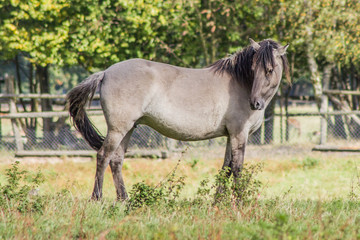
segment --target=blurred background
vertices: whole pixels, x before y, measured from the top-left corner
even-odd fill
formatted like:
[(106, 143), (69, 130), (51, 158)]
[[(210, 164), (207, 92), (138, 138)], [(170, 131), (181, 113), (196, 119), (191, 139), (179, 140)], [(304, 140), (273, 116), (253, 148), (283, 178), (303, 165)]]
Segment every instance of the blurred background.
[[(264, 149), (279, 146), (300, 146), (307, 149), (345, 151), (360, 151), (360, 43), (360, 2), (356, 0), (333, 1), (325, 0), (259, 0), (255, 1), (245, 0), (183, 0), (103, 0), (98, 1), (68, 0), (0, 0), (0, 150), (19, 155), (77, 155), (94, 153), (72, 126), (65, 108), (65, 94), (90, 74), (108, 67), (117, 62), (132, 58), (142, 58), (185, 67), (197, 68), (206, 67), (217, 60), (249, 45), (249, 36), (257, 41), (269, 38), (279, 41), (283, 45), (290, 43), (287, 55), (290, 64), (291, 84), (283, 81), (278, 93), (267, 109), (262, 127), (250, 137), (249, 144), (255, 148)], [(225, 146), (226, 140), (222, 138), (197, 142), (182, 142), (166, 138), (146, 126), (138, 126), (131, 139), (129, 152), (166, 157), (168, 153), (180, 151), (188, 147), (206, 150)], [(88, 112), (101, 133), (106, 134), (106, 126), (98, 100), (95, 98)]]

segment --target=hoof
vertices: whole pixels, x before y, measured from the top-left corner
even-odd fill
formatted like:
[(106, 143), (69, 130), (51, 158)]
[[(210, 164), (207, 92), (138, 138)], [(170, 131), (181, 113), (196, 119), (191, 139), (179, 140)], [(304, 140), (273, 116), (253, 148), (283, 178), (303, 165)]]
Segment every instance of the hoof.
[(129, 200), (128, 196), (126, 195), (124, 196), (117, 196), (117, 201), (125, 202), (125, 201)]
[(101, 195), (93, 194), (92, 193), (91, 200), (96, 201), (98, 201), (102, 199), (102, 196)]

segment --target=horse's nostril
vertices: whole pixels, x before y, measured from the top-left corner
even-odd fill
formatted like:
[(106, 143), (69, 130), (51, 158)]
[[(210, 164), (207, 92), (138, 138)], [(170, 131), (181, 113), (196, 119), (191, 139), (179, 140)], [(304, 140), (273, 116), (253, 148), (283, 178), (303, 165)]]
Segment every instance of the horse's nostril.
[(260, 99), (261, 100), (256, 100), (251, 102), (250, 105), (252, 110), (262, 110), (262, 109), (264, 105), (262, 100)]

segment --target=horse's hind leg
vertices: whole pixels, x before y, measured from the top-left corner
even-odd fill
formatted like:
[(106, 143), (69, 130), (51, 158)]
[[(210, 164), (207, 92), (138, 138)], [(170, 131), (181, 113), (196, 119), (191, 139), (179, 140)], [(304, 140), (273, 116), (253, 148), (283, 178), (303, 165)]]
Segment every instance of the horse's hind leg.
[(122, 175), (122, 168), (125, 154), (133, 129), (131, 129), (125, 136), (121, 142), (121, 143), (110, 161), (110, 167), (112, 172), (114, 185), (115, 185), (117, 197), (118, 200), (125, 200), (128, 198), (125, 187)]
[(123, 133), (116, 131), (109, 131), (107, 137), (106, 137), (102, 146), (98, 152), (97, 155), (97, 162), (95, 180), (94, 189), (92, 195), (92, 199), (99, 200), (102, 196), (102, 191), (103, 181), (105, 170), (114, 154), (121, 142), (126, 133), (127, 132)]

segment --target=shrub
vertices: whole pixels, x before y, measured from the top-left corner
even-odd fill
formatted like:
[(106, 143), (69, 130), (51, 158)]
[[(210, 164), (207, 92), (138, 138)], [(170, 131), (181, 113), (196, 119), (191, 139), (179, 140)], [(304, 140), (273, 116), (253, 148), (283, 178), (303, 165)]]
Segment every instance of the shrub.
[(215, 202), (222, 204), (236, 203), (238, 205), (248, 204), (257, 199), (261, 188), (263, 184), (260, 180), (256, 179), (256, 175), (262, 170), (263, 165), (259, 163), (254, 165), (245, 165), (242, 169), (238, 179), (234, 179), (234, 176), (228, 177), (230, 169), (226, 168), (219, 171), (219, 174), (216, 175), (214, 188), (216, 187), (217, 190), (215, 194)]
[(129, 193), (131, 198), (127, 201), (126, 212), (128, 213), (132, 210), (140, 208), (144, 206), (151, 206), (157, 204), (164, 203), (169, 206), (173, 206), (176, 200), (179, 196), (185, 184), (184, 181), (185, 177), (180, 177), (176, 178), (175, 173), (180, 162), (180, 160), (174, 169), (170, 174), (169, 173), (170, 177), (166, 178), (166, 180), (160, 183), (154, 187), (147, 185), (145, 182), (135, 183)]
[(302, 162), (302, 166), (304, 169), (308, 169), (313, 168), (319, 164), (319, 160), (315, 158), (310, 157), (306, 157)]
[(3, 186), (0, 185), (0, 207), (3, 208), (9, 207), (11, 210), (15, 209), (20, 212), (33, 211), (41, 212), (43, 207), (43, 202), (42, 198), (38, 194), (38, 186), (45, 181), (42, 173), (40, 171), (33, 175), (23, 169), (22, 172), (19, 168), (19, 161), (16, 161), (10, 169), (6, 169), (6, 175), (7, 183)]

